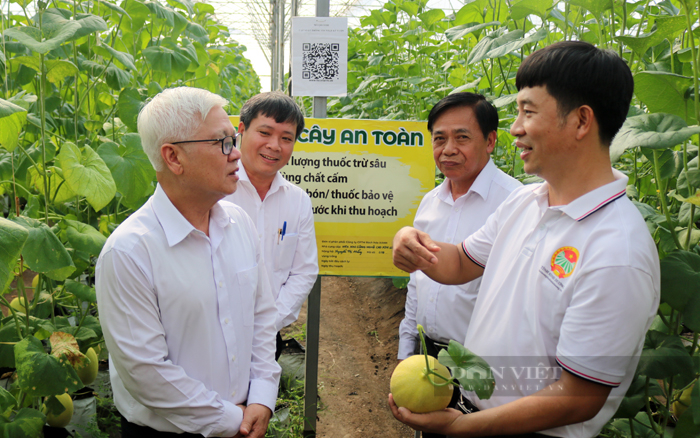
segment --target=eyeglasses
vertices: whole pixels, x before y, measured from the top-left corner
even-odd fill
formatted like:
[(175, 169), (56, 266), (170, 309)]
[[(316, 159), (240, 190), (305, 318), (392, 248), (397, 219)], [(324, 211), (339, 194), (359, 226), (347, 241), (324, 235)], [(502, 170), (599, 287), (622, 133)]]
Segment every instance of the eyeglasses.
[(223, 155), (229, 155), (237, 143), (238, 133), (233, 136), (226, 136), (220, 139), (193, 140), (185, 141), (172, 142), (169, 144), (178, 144), (200, 142), (221, 142), (221, 148)]

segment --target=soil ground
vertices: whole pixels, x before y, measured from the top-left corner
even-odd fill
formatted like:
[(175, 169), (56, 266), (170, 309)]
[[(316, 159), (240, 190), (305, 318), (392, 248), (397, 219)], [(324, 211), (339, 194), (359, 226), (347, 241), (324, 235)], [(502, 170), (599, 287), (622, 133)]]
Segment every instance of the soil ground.
[[(320, 326), (318, 384), (320, 400), (317, 422), (317, 438), (411, 438), (415, 435), (411, 429), (394, 419), (387, 402), (391, 374), (397, 364), (398, 338), (398, 328), (403, 316), (406, 290), (395, 289), (390, 279), (351, 277), (324, 277), (322, 281)], [(300, 325), (306, 323), (306, 305), (299, 319), (287, 332), (297, 330)]]

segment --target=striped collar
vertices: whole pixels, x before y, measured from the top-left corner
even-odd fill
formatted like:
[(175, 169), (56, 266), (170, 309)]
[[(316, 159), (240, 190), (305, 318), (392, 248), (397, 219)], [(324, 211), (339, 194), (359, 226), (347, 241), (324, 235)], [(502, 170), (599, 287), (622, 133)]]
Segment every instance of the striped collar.
[(561, 211), (576, 221), (581, 221), (590, 216), (612, 202), (626, 195), (626, 188), (628, 180), (627, 176), (613, 168), (613, 175), (616, 180), (583, 195), (566, 205), (561, 207)]

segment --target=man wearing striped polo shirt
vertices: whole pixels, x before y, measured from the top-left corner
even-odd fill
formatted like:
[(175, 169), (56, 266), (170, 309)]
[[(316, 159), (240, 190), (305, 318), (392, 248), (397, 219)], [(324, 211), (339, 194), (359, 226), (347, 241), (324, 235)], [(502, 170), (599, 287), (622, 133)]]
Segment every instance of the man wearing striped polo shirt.
[(390, 402), (395, 417), (416, 429), (456, 436), (548, 436), (586, 438), (596, 436), (618, 407), (633, 378), (646, 333), (658, 308), (660, 279), (657, 249), (638, 210), (625, 196), (627, 177), (610, 167), (609, 145), (626, 118), (633, 91), (632, 72), (616, 53), (598, 49), (587, 43), (571, 41), (553, 44), (525, 58), (516, 76), (518, 116), (511, 128), (523, 160), (525, 172), (542, 177), (545, 183), (528, 185), (514, 191), (480, 230), (458, 245), (433, 242), (428, 235), (411, 228), (401, 229), (394, 239), (394, 263), (409, 273), (419, 269), (438, 282), (457, 285), (484, 275), (464, 345), (488, 361), (497, 384), (490, 400), (479, 400), (474, 393), (462, 390), (465, 397), (477, 409), (466, 416), (455, 409), (416, 415)]

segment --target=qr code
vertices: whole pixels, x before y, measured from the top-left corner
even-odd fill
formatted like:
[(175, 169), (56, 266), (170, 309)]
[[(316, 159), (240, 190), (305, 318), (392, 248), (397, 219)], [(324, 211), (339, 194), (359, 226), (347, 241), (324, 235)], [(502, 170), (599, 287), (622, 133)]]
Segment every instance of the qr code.
[(339, 78), (339, 43), (304, 43), (302, 53), (303, 53), (302, 62), (302, 79), (317, 81), (332, 81)]

